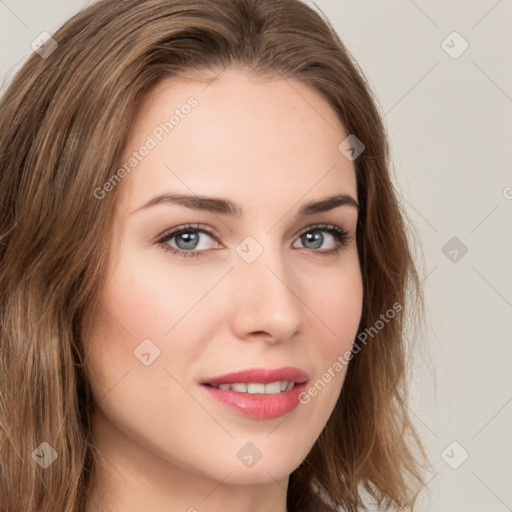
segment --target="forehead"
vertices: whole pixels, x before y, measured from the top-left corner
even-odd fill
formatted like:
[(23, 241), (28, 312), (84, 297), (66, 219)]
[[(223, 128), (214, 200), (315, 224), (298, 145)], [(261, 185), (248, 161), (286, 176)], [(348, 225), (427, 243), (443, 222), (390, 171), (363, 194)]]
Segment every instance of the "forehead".
[[(299, 199), (309, 192), (321, 194), (337, 192), (350, 193), (357, 199), (355, 170), (353, 164), (337, 148), (347, 135), (334, 110), (320, 94), (305, 84), (289, 79), (257, 77), (230, 69), (211, 81), (166, 79), (159, 83), (144, 100), (134, 120), (121, 162), (134, 164), (128, 178), (122, 182), (124, 199), (131, 207), (157, 193), (164, 193), (170, 190), (198, 194), (229, 195), (242, 201), (249, 201), (260, 193), (270, 200), (275, 200), (284, 195)], [(141, 151), (144, 145), (151, 149)]]

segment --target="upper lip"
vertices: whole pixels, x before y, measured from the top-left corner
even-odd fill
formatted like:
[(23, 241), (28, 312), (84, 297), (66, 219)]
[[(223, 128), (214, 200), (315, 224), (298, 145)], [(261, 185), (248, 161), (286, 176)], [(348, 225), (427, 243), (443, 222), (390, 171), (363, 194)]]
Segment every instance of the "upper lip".
[(281, 381), (300, 383), (306, 382), (309, 378), (308, 374), (304, 371), (300, 369), (292, 367), (281, 367), (283, 368), (271, 369), (259, 368), (249, 369), (223, 375), (202, 380), (200, 384), (209, 384), (215, 386), (222, 384), (247, 383), (262, 383), (266, 384)]

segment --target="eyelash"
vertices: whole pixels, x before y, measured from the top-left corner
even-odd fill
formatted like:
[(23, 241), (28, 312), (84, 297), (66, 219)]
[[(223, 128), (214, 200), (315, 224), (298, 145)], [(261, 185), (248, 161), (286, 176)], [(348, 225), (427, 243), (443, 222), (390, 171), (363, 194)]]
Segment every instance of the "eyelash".
[[(171, 239), (183, 233), (198, 232), (206, 234), (216, 240), (217, 237), (215, 233), (204, 228), (202, 224), (191, 224), (182, 226), (163, 235), (157, 242), (166, 251), (174, 255), (178, 255), (182, 257), (200, 257), (205, 256), (208, 250), (194, 250), (186, 251), (174, 248), (166, 243)], [(323, 250), (309, 250), (313, 253), (322, 256), (338, 255), (341, 249), (345, 247), (350, 240), (350, 236), (348, 232), (334, 225), (321, 224), (319, 225), (314, 225), (303, 231), (298, 237), (299, 238), (310, 232), (317, 231), (326, 232), (330, 234), (334, 237), (337, 246), (333, 249)]]

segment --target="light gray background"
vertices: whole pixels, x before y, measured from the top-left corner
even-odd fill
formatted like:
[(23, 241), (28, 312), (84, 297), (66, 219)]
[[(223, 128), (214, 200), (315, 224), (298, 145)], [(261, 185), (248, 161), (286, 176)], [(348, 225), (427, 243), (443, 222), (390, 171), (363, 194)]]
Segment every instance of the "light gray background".
[[(512, 209), (512, 54), (512, 2), (508, 0), (449, 1), (389, 0), (385, 2), (317, 0), (315, 4), (326, 13), (373, 86), (389, 134), (400, 195), (420, 239), (425, 262), (418, 260), (425, 289), (428, 312), (427, 338), (414, 366), (410, 410), (432, 460), (434, 471), (427, 475), (428, 484), (421, 494), (419, 510), (431, 511), (500, 512), (512, 509), (512, 405), (511, 366), (512, 344), (511, 229)], [(0, 0), (0, 72), (3, 87), (32, 51), (30, 44), (43, 30), (52, 34), (64, 21), (88, 3), (80, 0)], [(461, 50), (463, 42), (449, 35), (456, 30), (470, 46), (456, 59), (447, 54)], [(468, 248), (465, 255), (456, 246), (441, 250), (453, 236)], [(470, 456), (455, 470), (466, 453)]]

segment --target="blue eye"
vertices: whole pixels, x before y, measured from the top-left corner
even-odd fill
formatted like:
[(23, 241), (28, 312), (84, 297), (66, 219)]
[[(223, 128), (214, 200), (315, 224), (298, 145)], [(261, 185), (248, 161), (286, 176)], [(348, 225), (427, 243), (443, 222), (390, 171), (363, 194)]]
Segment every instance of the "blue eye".
[[(181, 227), (166, 234), (158, 242), (167, 251), (185, 257), (193, 256), (195, 257), (204, 256), (206, 252), (204, 247), (198, 249), (198, 246), (205, 245), (199, 242), (201, 242), (200, 234), (207, 235), (215, 240), (215, 235), (197, 224), (198, 225), (188, 225)], [(177, 247), (169, 244), (174, 239), (176, 239), (174, 243)]]
[[(161, 245), (163, 249), (175, 255), (186, 257), (195, 257), (204, 256), (211, 247), (208, 247), (207, 239), (209, 238), (218, 244), (215, 234), (207, 229), (203, 228), (199, 223), (195, 225), (186, 225), (166, 233), (157, 243)], [(316, 225), (310, 227), (298, 237), (305, 249), (309, 249), (314, 253), (323, 256), (337, 254), (347, 245), (350, 240), (350, 236), (348, 232), (336, 226), (330, 225)], [(318, 250), (326, 241), (330, 243), (331, 247), (323, 250)]]
[[(340, 250), (348, 244), (350, 237), (348, 232), (336, 226), (328, 225), (320, 225), (309, 228), (298, 238), (306, 249), (313, 249), (315, 253), (324, 254), (338, 254)], [(328, 242), (330, 238), (334, 245), (333, 247), (325, 249), (322, 251), (316, 251), (316, 249), (320, 248), (327, 239)], [(327, 237), (323, 234), (327, 232)]]

